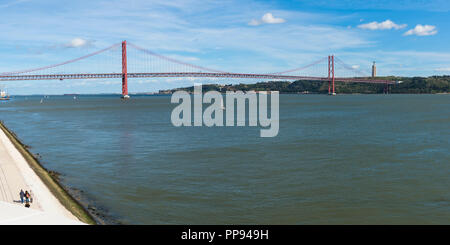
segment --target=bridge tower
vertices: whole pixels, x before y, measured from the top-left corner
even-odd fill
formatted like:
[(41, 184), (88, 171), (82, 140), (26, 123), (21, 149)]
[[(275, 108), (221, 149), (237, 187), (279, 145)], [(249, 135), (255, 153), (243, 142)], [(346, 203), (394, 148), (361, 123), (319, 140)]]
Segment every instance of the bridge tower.
[(377, 73), (377, 70), (375, 61), (374, 60), (372, 67), (372, 78), (375, 78)]
[(126, 41), (123, 41), (122, 44), (122, 99), (127, 99), (131, 97), (128, 95), (127, 76), (127, 52), (126, 47), (127, 49)]
[[(331, 57), (329, 54), (328, 59), (328, 79), (330, 79), (331, 71)], [(328, 80), (328, 94), (332, 93), (331, 92), (331, 82), (332, 81)]]
[[(328, 94), (331, 95), (336, 95), (335, 90), (335, 83), (334, 60), (334, 55), (330, 55), (332, 56), (328, 56), (328, 78), (330, 79), (328, 85)], [(331, 92), (330, 83), (332, 88), (332, 94)]]

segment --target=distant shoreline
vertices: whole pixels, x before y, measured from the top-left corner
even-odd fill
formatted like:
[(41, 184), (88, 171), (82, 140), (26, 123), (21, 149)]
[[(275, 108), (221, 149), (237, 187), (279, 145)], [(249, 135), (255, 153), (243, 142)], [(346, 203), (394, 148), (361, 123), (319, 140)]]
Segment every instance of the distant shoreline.
[[(422, 94), (448, 94), (450, 91), (450, 76), (435, 76), (426, 78), (422, 77), (378, 77), (381, 79), (398, 82), (396, 84), (374, 83), (350, 83), (341, 82), (335, 83), (335, 92), (338, 94)], [(230, 91), (252, 91), (256, 92), (265, 91), (279, 91), (280, 94), (329, 94), (330, 90), (329, 83), (325, 81), (301, 80), (293, 82), (283, 81), (277, 81), (261, 82), (250, 84), (202, 84), (202, 92), (213, 91), (217, 91), (223, 93)], [(160, 94), (170, 94), (179, 91), (193, 92), (195, 86), (184, 87), (159, 91)]]

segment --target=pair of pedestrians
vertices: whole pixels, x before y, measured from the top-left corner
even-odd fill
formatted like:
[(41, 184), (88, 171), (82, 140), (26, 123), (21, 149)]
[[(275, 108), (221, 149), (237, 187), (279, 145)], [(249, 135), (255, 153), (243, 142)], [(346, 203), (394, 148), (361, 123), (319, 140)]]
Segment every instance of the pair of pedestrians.
[(31, 189), (29, 193), (27, 190), (25, 192), (21, 189), (20, 193), (19, 193), (22, 205), (25, 201), (25, 207), (29, 208), (30, 207), (30, 203), (34, 202), (33, 201), (33, 198), (31, 194)]

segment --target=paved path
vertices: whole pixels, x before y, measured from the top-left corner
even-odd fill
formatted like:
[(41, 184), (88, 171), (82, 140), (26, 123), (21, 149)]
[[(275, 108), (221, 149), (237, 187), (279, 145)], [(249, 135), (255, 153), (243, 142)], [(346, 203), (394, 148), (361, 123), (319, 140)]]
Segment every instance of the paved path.
[[(53, 216), (67, 218), (77, 221), (79, 220), (74, 216), (52, 195), (50, 191), (29, 166), (24, 158), (7, 137), (4, 132), (0, 129), (0, 202), (8, 203), (20, 206), (26, 209), (20, 201), (20, 190), (28, 191), (32, 190), (33, 199), (33, 203), (31, 203), (31, 209), (42, 211)], [(0, 210), (0, 223), (6, 214), (5, 210)]]
[[(31, 187), (27, 184), (17, 165), (15, 160), (12, 157), (10, 153), (6, 144), (10, 143), (6, 136), (0, 128), (0, 133), (4, 135), (0, 135), (0, 201), (17, 204), (24, 205), (20, 203), (20, 197), (19, 193), (21, 189), (25, 192), (26, 190), (30, 191)], [(35, 196), (32, 204), (31, 208), (40, 210), (39, 202)]]

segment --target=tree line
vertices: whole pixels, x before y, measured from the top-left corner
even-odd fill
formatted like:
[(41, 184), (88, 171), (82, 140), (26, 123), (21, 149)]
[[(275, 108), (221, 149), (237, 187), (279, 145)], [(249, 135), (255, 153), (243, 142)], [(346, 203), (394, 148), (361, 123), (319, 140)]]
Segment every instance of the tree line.
[[(278, 91), (281, 93), (303, 93), (326, 94), (328, 93), (328, 82), (318, 81), (299, 80), (294, 82), (286, 81), (276, 81), (260, 82), (252, 84), (229, 84), (225, 85), (215, 84), (208, 84), (201, 86), (204, 92), (213, 90), (221, 92), (242, 90), (240, 91)], [(387, 77), (377, 77), (377, 79), (397, 81), (402, 81), (402, 83), (393, 85), (389, 85), (388, 93), (405, 94), (425, 94), (446, 93), (450, 93), (450, 76), (413, 77), (398, 77), (391, 76)], [(342, 94), (360, 93), (365, 94), (370, 94), (385, 93), (386, 84), (354, 83), (335, 82), (335, 92)], [(191, 92), (193, 91), (193, 86), (189, 87), (167, 90), (161, 90), (160, 93), (172, 93), (179, 90)]]

